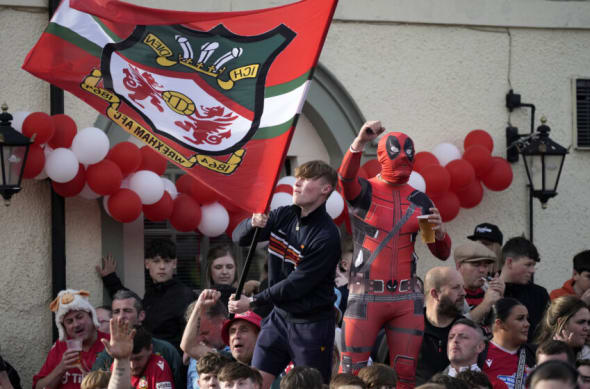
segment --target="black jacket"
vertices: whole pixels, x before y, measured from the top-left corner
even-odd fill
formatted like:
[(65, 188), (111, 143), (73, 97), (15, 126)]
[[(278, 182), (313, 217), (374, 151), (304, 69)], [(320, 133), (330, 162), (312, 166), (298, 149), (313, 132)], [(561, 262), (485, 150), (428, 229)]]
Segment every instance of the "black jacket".
[(546, 289), (534, 283), (524, 284), (506, 283), (505, 288), (504, 297), (511, 297), (516, 299), (522, 303), (528, 310), (529, 320), (530, 326), (528, 336), (528, 342), (532, 343), (536, 328), (543, 318), (544, 313), (550, 302), (549, 294)]
[[(335, 269), (341, 256), (339, 232), (325, 208), (324, 204), (305, 217), (300, 217), (301, 209), (295, 205), (278, 208), (270, 213), (266, 227), (260, 231), (259, 241), (269, 240), (269, 260), (268, 273), (269, 287), (254, 296), (254, 306), (271, 303), (291, 320), (308, 321), (323, 319), (334, 315), (333, 303), (336, 299), (334, 289)], [(235, 241), (242, 246), (249, 245), (255, 229), (251, 226), (251, 219), (247, 219), (236, 228), (233, 235)]]
[[(193, 291), (179, 281), (174, 279), (161, 283), (146, 285), (146, 292), (142, 302), (146, 317), (142, 324), (156, 337), (168, 341), (178, 350), (180, 350), (180, 343), (185, 325), (184, 314), (187, 307), (195, 298)], [(111, 297), (120, 289), (127, 289), (122, 284), (116, 273), (112, 273), (103, 278), (103, 282)]]
[(448, 335), (451, 328), (455, 321), (463, 316), (458, 316), (446, 327), (442, 328), (433, 326), (427, 318), (426, 314), (424, 314), (424, 333), (417, 364), (416, 375), (416, 385), (420, 385), (426, 382), (435, 374), (444, 370), (450, 363), (447, 356), (447, 351)]

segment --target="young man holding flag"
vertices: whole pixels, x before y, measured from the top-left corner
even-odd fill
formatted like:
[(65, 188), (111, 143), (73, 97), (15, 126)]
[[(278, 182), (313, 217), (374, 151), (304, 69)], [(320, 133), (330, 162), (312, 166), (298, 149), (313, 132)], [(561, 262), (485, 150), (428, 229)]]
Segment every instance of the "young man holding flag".
[(252, 365), (261, 371), (264, 381), (263, 388), (268, 388), (274, 379), (292, 359), (296, 365), (315, 367), (322, 373), (325, 383), (329, 382), (330, 377), (335, 325), (335, 316), (333, 304), (335, 299), (334, 288), (335, 269), (340, 258), (340, 240), (339, 231), (326, 211), (325, 202), (336, 186), (337, 172), (323, 161), (311, 161), (298, 167), (295, 172), (296, 180), (293, 193), (293, 205), (278, 208), (267, 215), (256, 213), (237, 227), (233, 235), (235, 241), (242, 245), (250, 244), (256, 228), (261, 228), (260, 241), (269, 240), (269, 288), (250, 298), (243, 296), (238, 300), (230, 299), (228, 306), (230, 313), (240, 313), (264, 304), (273, 304), (273, 310), (263, 323), (254, 352)]

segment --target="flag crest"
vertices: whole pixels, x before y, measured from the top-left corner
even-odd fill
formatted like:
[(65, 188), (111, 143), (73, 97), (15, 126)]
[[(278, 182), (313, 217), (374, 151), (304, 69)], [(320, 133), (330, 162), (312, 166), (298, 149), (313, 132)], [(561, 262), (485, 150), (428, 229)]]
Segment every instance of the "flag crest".
[(337, 0), (305, 0), (285, 6), (263, 10), (222, 13), (188, 13), (150, 9), (111, 0), (64, 0), (39, 41), (26, 58), (23, 68), (35, 75), (78, 96), (134, 136), (214, 190), (225, 200), (250, 212), (260, 212), (266, 209), (306, 95)]

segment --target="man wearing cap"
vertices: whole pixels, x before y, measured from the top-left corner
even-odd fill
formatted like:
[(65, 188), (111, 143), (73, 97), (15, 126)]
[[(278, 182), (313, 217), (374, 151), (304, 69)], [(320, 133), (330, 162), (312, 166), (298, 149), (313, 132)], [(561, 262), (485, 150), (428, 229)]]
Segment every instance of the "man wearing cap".
[(504, 290), (504, 282), (497, 276), (492, 279), (488, 282), (486, 278), (491, 264), (495, 263), (496, 259), (495, 253), (483, 245), (477, 242), (467, 242), (456, 247), (454, 251), (454, 257), (457, 269), (463, 278), (465, 290), (465, 305), (463, 313), (477, 323), (482, 323), (491, 310), (493, 304), (503, 296)]
[[(48, 388), (55, 389), (79, 389), (84, 375), (90, 370), (99, 352), (103, 350), (104, 346), (100, 339), (109, 339), (109, 335), (97, 330), (99, 326), (95, 310), (88, 300), (89, 292), (82, 290), (67, 289), (60, 292), (57, 297), (50, 305), (50, 310), (55, 313), (55, 323), (59, 332), (59, 339), (52, 347), (42, 368), (33, 378), (33, 389), (40, 389)], [(75, 340), (80, 340), (82, 345), (77, 347), (68, 346), (67, 340)]]
[(236, 314), (234, 318), (225, 322), (222, 329), (222, 336), (223, 340), (230, 348), (232, 356), (238, 361), (248, 365), (251, 364), (255, 346), (261, 326), (262, 318), (252, 311), (248, 311), (241, 314)]
[(561, 288), (553, 290), (550, 294), (551, 300), (563, 296), (570, 295), (574, 295), (578, 297), (588, 305), (590, 305), (590, 250), (584, 250), (573, 257), (573, 277), (565, 282)]
[(498, 226), (490, 223), (481, 223), (475, 227), (473, 234), (467, 237), (468, 239), (479, 242), (495, 253), (496, 260), (492, 269), (490, 269), (490, 273), (494, 274), (500, 271), (501, 268), (499, 264), (501, 256), (501, 252), (503, 241), (503, 235)]

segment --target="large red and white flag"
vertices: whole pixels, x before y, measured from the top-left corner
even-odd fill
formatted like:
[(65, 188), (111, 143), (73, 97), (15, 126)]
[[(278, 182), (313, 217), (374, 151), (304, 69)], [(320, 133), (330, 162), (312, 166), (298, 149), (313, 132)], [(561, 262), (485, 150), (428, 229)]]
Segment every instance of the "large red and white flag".
[(114, 0), (64, 0), (38, 42), (25, 59), (23, 68), (38, 77), (74, 94), (219, 194), (224, 199), (250, 212), (261, 212), (266, 209), (307, 93), (337, 0), (306, 0), (276, 8), (238, 12), (204, 13), (169, 11), (141, 7)]

